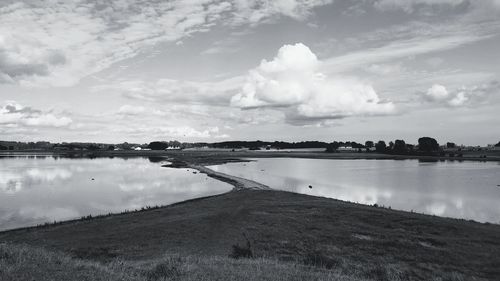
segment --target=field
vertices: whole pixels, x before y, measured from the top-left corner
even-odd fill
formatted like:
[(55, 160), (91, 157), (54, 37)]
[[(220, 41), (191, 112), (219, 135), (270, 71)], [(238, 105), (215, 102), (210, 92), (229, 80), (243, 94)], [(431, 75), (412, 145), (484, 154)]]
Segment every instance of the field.
[[(339, 280), (495, 280), (500, 274), (500, 226), (417, 214), (280, 191), (241, 190), (215, 196), (187, 201), (162, 208), (29, 229), (22, 229), (0, 233), (1, 252), (0, 261), (4, 281), (17, 275), (19, 280), (45, 280), (49, 271), (64, 279), (99, 280)], [(107, 279), (97, 279), (84, 274), (101, 271), (112, 276)]]

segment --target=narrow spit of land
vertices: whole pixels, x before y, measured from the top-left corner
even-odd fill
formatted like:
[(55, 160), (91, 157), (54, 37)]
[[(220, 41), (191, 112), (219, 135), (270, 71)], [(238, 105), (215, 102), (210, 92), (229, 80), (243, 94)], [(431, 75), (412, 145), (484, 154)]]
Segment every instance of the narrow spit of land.
[(204, 166), (191, 164), (190, 163), (189, 167), (207, 175), (208, 176), (233, 185), (235, 190), (241, 190), (245, 189), (254, 190), (270, 190), (270, 187), (266, 185), (250, 180), (243, 178), (226, 174), (225, 173), (217, 172), (211, 169)]

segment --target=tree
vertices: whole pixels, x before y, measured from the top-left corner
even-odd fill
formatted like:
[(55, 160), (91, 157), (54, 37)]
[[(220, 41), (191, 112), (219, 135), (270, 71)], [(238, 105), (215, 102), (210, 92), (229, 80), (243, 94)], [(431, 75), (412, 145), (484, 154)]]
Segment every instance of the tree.
[(387, 147), (385, 142), (381, 140), (379, 140), (375, 146), (377, 152), (382, 153), (384, 153), (386, 151), (386, 147)]
[(446, 146), (448, 147), (446, 148), (455, 148), (456, 146), (456, 144), (452, 142), (447, 142)]
[(500, 141), (494, 146), (496, 147), (500, 147)]
[(332, 153), (337, 151), (337, 150), (340, 146), (341, 144), (339, 142), (335, 141), (327, 145), (326, 150), (326, 152)]
[(390, 141), (388, 145), (388, 149), (392, 151), (394, 147), (394, 142)]
[(167, 142), (153, 141), (155, 142), (151, 142), (148, 146), (151, 150), (164, 150), (169, 146)]
[(422, 137), (418, 139), (419, 149), (421, 151), (427, 152), (431, 152), (438, 151), (439, 149), (439, 145), (437, 141), (433, 138), (429, 137)]
[(374, 142), (372, 141), (367, 141), (366, 140), (365, 145), (367, 148), (371, 148), (374, 147)]
[(408, 152), (406, 144), (404, 140), (395, 140), (394, 146), (392, 151), (397, 154), (406, 154)]

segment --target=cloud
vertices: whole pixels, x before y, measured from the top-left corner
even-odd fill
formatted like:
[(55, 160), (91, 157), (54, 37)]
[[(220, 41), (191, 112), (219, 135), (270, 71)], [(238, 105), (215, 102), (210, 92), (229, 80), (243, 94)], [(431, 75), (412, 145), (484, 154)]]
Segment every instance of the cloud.
[(117, 62), (135, 56), (145, 49), (159, 42), (176, 42), (196, 32), (204, 32), (218, 24), (242, 25), (247, 24), (255, 25), (259, 23), (282, 15), (301, 20), (308, 16), (314, 7), (332, 2), (328, 0), (285, 0), (271, 1), (261, 0), (245, 1), (185, 0), (163, 1), (125, 0), (117, 1), (75, 0), (73, 1), (43, 1), (7, 2), (0, 5), (0, 83), (18, 83), (30, 86), (70, 86), (75, 84), (82, 78), (105, 69)]
[(183, 80), (169, 79), (165, 78), (154, 81), (136, 80), (131, 80), (113, 81), (110, 83), (94, 87), (92, 91), (117, 91), (127, 98), (153, 102), (172, 102), (186, 104), (221, 105), (227, 105), (232, 94), (234, 94), (243, 81), (243, 77), (234, 77), (221, 81), (207, 82)]
[(297, 20), (303, 20), (311, 14), (313, 8), (332, 3), (334, 0), (234, 0), (233, 4), (235, 8), (234, 16), (230, 21), (231, 24), (236, 25), (247, 23), (254, 25), (260, 22), (266, 22), (272, 19), (273, 16), (280, 15), (288, 16)]
[(234, 95), (231, 100), (231, 105), (245, 109), (268, 107), (284, 110), (288, 117), (310, 119), (332, 119), (353, 116), (380, 115), (391, 114), (396, 110), (392, 102), (383, 102), (372, 87), (352, 77), (329, 77), (319, 71), (321, 63), (313, 52), (303, 44), (299, 43), (294, 45), (285, 45), (280, 48), (276, 57), (272, 61), (263, 60), (257, 68), (250, 70), (245, 83), (238, 94)]
[(462, 86), (451, 91), (444, 86), (439, 84), (432, 85), (423, 95), (424, 101), (440, 104), (453, 107), (460, 107), (475, 104), (487, 100), (488, 96), (500, 94), (500, 83), (497, 81), (491, 81), (488, 83), (483, 83), (478, 85), (468, 86)]
[(438, 84), (434, 84), (429, 88), (425, 94), (424, 98), (428, 101), (437, 103), (441, 103), (453, 107), (457, 107), (465, 105), (469, 98), (465, 92), (466, 91), (457, 91), (454, 93), (450, 93), (445, 86)]
[(13, 101), (8, 101), (2, 106), (0, 106), (0, 126), (10, 126), (15, 127), (19, 126), (42, 127), (65, 127), (69, 126), (73, 121), (68, 117), (63, 116), (59, 117), (50, 112), (44, 112), (27, 107), (21, 105)]
[(402, 10), (408, 13), (413, 13), (421, 8), (434, 8), (438, 7), (445, 8), (453, 8), (458, 6), (462, 6), (470, 8), (473, 10), (500, 9), (500, 1), (496, 0), (375, 0), (374, 3), (374, 7), (378, 9), (383, 11), (394, 10)]
[(404, 71), (404, 67), (400, 64), (371, 64), (365, 68), (365, 71), (372, 74), (383, 76), (391, 74), (396, 74), (400, 73)]
[(114, 129), (113, 131), (125, 134), (130, 137), (146, 137), (149, 139), (155, 138), (162, 139), (168, 139), (175, 138), (188, 139), (193, 138), (204, 139), (214, 137), (219, 135), (219, 129), (217, 126), (199, 130), (189, 126), (153, 126), (149, 127), (141, 126), (134, 126), (136, 127), (122, 128)]
[(411, 56), (424, 54), (452, 49), (481, 40), (491, 38), (492, 34), (457, 34), (438, 36), (439, 32), (428, 36), (416, 36), (410, 39), (396, 40), (386, 45), (375, 48), (370, 48), (327, 59), (324, 63), (324, 68), (330, 72), (344, 72), (371, 64), (403, 58)]
[(448, 93), (447, 89), (443, 85), (435, 84), (432, 87), (427, 90), (426, 95), (427, 98), (432, 101), (442, 101), (448, 99), (450, 94)]
[(144, 113), (146, 109), (142, 106), (134, 106), (128, 105), (124, 105), (120, 107), (118, 111), (119, 114), (128, 115), (137, 115), (142, 114)]
[(406, 12), (411, 13), (415, 11), (418, 6), (424, 6), (428, 5), (433, 6), (447, 6), (452, 7), (469, 2), (466, 0), (378, 0), (374, 2), (374, 5), (377, 9), (385, 11), (386, 10), (395, 10), (400, 9)]

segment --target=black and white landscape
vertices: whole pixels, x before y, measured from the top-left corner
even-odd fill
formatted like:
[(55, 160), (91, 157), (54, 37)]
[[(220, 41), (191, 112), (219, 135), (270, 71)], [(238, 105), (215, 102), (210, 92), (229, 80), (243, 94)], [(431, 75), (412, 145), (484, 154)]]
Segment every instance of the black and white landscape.
[(498, 280), (500, 273), (500, 121), (500, 0), (127, 0), (1, 0), (0, 5), (0, 280), (455, 280)]

